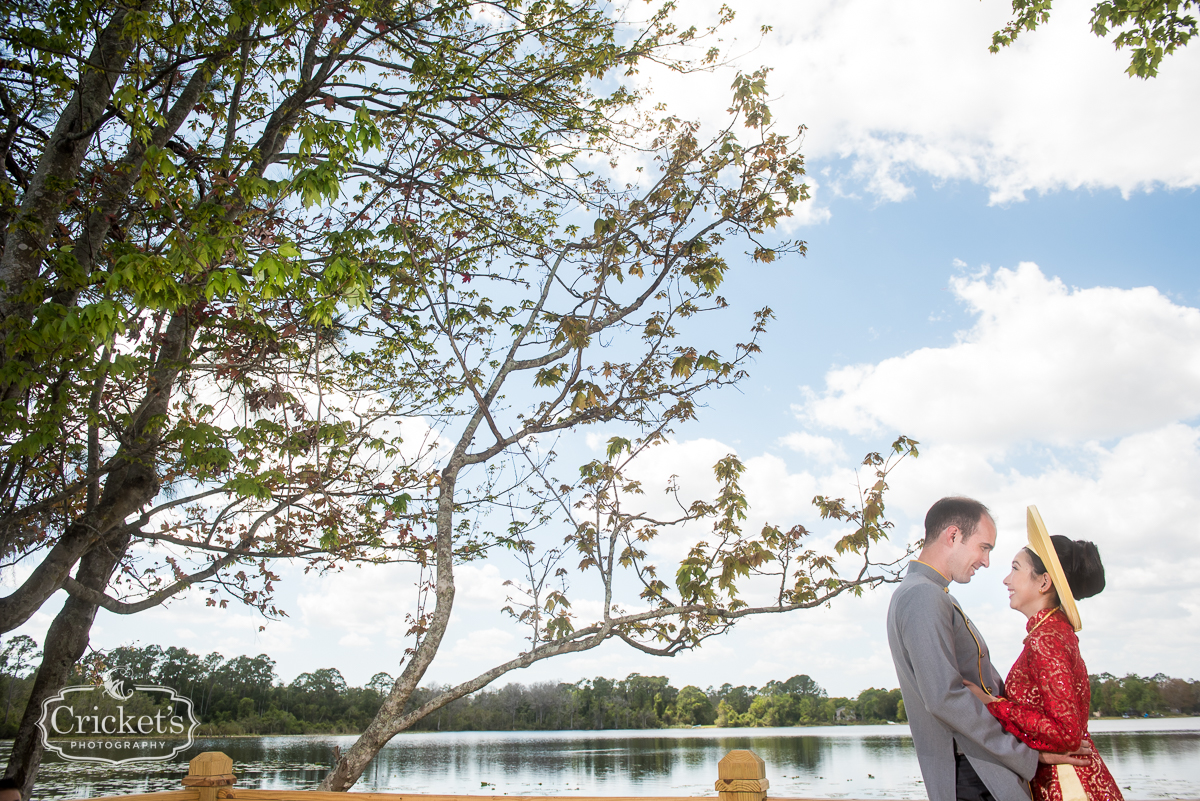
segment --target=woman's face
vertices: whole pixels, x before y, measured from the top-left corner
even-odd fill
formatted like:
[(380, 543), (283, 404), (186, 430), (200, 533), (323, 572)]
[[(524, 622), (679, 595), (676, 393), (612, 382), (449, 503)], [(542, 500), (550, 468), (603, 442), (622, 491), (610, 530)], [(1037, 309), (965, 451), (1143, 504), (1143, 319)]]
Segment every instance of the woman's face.
[(1032, 562), (1025, 550), (1021, 549), (1013, 559), (1011, 571), (1003, 582), (1008, 590), (1010, 599), (1010, 607), (1020, 611), (1028, 617), (1053, 604), (1052, 584), (1048, 573), (1039, 576), (1034, 572)]

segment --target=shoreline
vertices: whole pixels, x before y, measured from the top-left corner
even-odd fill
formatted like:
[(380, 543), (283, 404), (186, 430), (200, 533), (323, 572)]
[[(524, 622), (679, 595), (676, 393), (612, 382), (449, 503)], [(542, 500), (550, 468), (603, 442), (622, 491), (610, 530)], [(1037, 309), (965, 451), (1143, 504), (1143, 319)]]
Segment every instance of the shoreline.
[[(792, 726), (770, 727), (721, 727), (714, 724), (694, 726), (675, 726), (648, 728), (562, 729), (478, 729), (436, 730), (412, 729), (399, 732), (396, 736), (408, 735), (459, 734), (541, 734), (570, 733), (575, 735), (592, 734), (608, 736), (622, 732), (639, 733), (657, 732), (670, 733), (720, 731), (729, 733), (738, 732), (776, 732), (792, 730), (825, 729), (845, 729), (894, 726), (907, 728), (907, 722), (857, 722), (799, 724)], [(236, 734), (202, 733), (198, 731), (194, 738), (225, 739), (238, 739), (268, 737), (306, 737), (310, 736), (353, 737), (361, 736), (361, 732), (318, 731), (289, 734)], [(1179, 720), (1196, 720), (1200, 726), (1200, 715), (1162, 714), (1161, 715), (1132, 717), (1108, 716), (1090, 718), (1088, 723), (1129, 722), (1145, 722)]]
[[(819, 729), (813, 736), (825, 735), (832, 729), (847, 731), (864, 728), (888, 729), (894, 727), (901, 730), (895, 734), (907, 734), (907, 722), (870, 723), (866, 722), (844, 722), (835, 724), (808, 724), (780, 727), (721, 727), (714, 725), (684, 727), (588, 729), (488, 729), (436, 730), (408, 730), (400, 732), (395, 736), (452, 735), (570, 735), (575, 739), (592, 736), (608, 739), (625, 733), (640, 739), (654, 733), (675, 737), (692, 733), (702, 736), (709, 732), (719, 732), (726, 737), (749, 736), (778, 736), (784, 732), (802, 732)], [(302, 733), (251, 733), (229, 734), (196, 732), (192, 740), (244, 740), (264, 738), (347, 737), (362, 736), (357, 732), (314, 731)], [(1200, 731), (1200, 715), (1158, 715), (1150, 717), (1131, 717), (1109, 716), (1088, 719), (1090, 724), (1126, 723), (1130, 724), (1193, 720)], [(1184, 731), (1191, 730), (1153, 727), (1145, 729), (1124, 729), (1126, 733)], [(0, 746), (10, 746), (13, 738), (0, 738)], [(1101, 729), (1092, 734), (1118, 733)], [(166, 738), (176, 740), (187, 738)]]

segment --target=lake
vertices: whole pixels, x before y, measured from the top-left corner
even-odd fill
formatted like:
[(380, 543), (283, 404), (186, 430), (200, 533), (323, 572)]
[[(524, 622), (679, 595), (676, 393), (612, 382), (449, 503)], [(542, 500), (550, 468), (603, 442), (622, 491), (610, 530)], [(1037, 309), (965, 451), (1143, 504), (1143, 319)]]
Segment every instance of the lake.
[[(771, 797), (922, 799), (925, 795), (907, 725), (757, 729), (715, 729), (614, 731), (409, 733), (397, 736), (377, 757), (354, 790), (444, 794), (714, 796), (718, 760), (731, 749), (750, 748), (766, 761)], [(75, 798), (179, 788), (189, 758), (202, 751), (220, 750), (234, 758), (239, 787), (269, 789), (314, 788), (331, 765), (334, 745), (348, 750), (355, 737), (314, 735), (201, 739), (176, 762), (100, 767), (48, 759), (42, 768), (35, 797), (49, 799)], [(1128, 799), (1200, 798), (1200, 717), (1093, 721), (1089, 726), (1099, 750)]]

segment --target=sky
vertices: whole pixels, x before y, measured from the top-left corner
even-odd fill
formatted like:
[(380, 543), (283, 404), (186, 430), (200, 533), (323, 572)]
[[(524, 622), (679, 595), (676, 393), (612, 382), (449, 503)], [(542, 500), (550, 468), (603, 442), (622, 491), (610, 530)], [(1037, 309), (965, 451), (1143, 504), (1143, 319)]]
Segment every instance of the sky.
[[(917, 538), (927, 506), (949, 493), (976, 496), (992, 508), (1000, 533), (993, 565), (952, 590), (985, 635), (1002, 672), (1019, 654), (1025, 618), (1009, 608), (1001, 580), (1025, 537), (1025, 506), (1036, 503), (1051, 533), (1096, 541), (1107, 567), (1108, 589), (1082, 604), (1081, 648), (1090, 671), (1200, 677), (1200, 492), (1200, 259), (1195, 248), (1200, 205), (1199, 103), (1200, 45), (1167, 58), (1157, 79), (1127, 78), (1127, 57), (1090, 33), (1084, 6), (1055, 8), (1052, 21), (997, 55), (986, 49), (1009, 9), (1001, 0), (927, 0), (918, 6), (873, 0), (743, 1), (723, 43), (734, 65), (707, 76), (649, 72), (641, 78), (676, 114), (712, 124), (721, 120), (734, 70), (770, 66), (771, 105), (781, 127), (807, 126), (804, 145), (813, 197), (788, 228), (808, 245), (807, 256), (768, 265), (738, 264), (722, 291), (732, 304), (726, 325), (745, 328), (753, 310), (770, 304), (776, 315), (747, 381), (717, 395), (640, 469), (648, 482), (675, 475), (698, 495), (713, 488), (709, 464), (733, 451), (746, 463), (752, 514), (747, 526), (805, 524), (825, 546), (840, 533), (819, 521), (810, 498), (851, 493), (857, 461), (903, 433), (921, 442), (921, 455), (892, 474), (888, 512), (896, 524), (891, 553)], [(412, 573), (393, 565), (317, 577), (286, 569), (280, 598), (289, 618), (269, 623), (245, 608), (212, 611), (194, 596), (128, 619), (100, 611), (93, 632), (94, 647), (157, 643), (232, 655), (268, 653), (283, 680), (322, 667), (337, 667), (353, 685), (380, 671), (397, 674)], [(822, 608), (744, 622), (694, 653), (658, 660), (615, 643), (510, 674), (502, 683), (665, 674), (677, 685), (761, 684), (806, 672), (834, 696), (898, 684), (887, 651), (884, 623), (890, 586)], [(499, 557), (459, 568), (460, 587), (450, 631), (426, 681), (459, 682), (519, 652), (523, 635), (499, 614), (513, 564)], [(41, 640), (57, 605), (53, 601), (20, 631)], [(691, 531), (657, 542), (657, 557), (678, 555)], [(717, 4), (688, 0), (686, 12), (700, 22), (714, 17)], [(592, 431), (572, 445), (581, 453), (601, 446), (607, 435)]]

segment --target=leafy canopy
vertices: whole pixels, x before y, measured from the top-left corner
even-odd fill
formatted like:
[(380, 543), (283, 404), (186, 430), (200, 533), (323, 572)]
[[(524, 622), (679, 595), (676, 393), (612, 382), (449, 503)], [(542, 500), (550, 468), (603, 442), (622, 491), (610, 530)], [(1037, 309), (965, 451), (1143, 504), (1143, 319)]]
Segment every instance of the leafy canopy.
[[(1197, 19), (1187, 11), (1198, 6), (1197, 0), (1105, 0), (1093, 6), (1090, 23), (1091, 30), (1100, 38), (1114, 31), (1113, 43), (1116, 49), (1130, 49), (1130, 64), (1126, 71), (1128, 75), (1148, 79), (1157, 75), (1163, 58), (1186, 44), (1197, 32)], [(993, 35), (993, 42), (989, 49), (994, 53), (1015, 41), (1022, 32), (1031, 31), (1050, 19), (1052, 0), (1012, 0), (1014, 17), (1004, 28)]]

